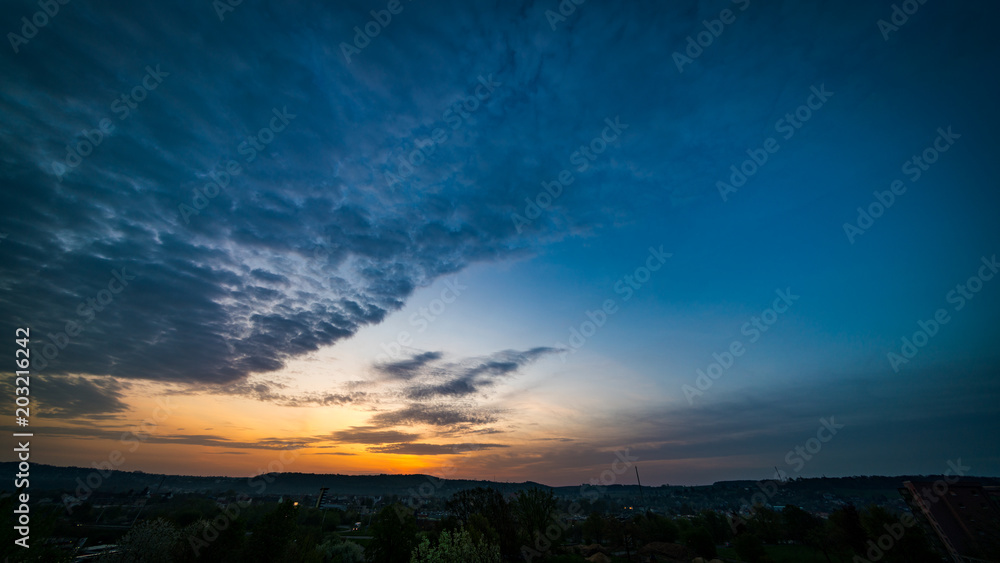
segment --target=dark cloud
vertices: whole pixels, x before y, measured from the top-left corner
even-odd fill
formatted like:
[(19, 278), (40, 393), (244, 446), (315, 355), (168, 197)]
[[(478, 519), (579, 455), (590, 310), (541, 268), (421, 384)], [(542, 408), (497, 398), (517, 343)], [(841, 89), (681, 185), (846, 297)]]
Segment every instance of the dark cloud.
[(419, 434), (410, 433), (392, 430), (387, 430), (372, 426), (365, 427), (351, 427), (348, 429), (334, 432), (330, 435), (330, 439), (339, 443), (370, 444), (381, 444), (405, 442), (412, 442), (420, 437)]
[[(56, 376), (30, 375), (30, 386), (31, 398), (36, 407), (36, 412), (44, 414), (47, 418), (57, 418), (91, 420), (107, 420), (120, 419), (129, 409), (128, 405), (123, 401), (125, 392), (130, 387), (129, 383), (110, 378), (96, 378), (76, 376)], [(15, 378), (5, 378), (0, 384), (0, 391), (9, 396), (14, 396)]]
[(481, 450), (500, 448), (506, 448), (510, 446), (499, 444), (472, 443), (456, 444), (449, 444), (406, 443), (402, 444), (393, 444), (382, 446), (368, 448), (368, 451), (375, 453), (386, 453), (412, 455), (439, 455), (458, 454)]
[[(400, 308), (415, 289), (475, 262), (525, 254), (534, 240), (514, 229), (508, 215), (524, 200), (511, 187), (533, 196), (542, 171), (531, 165), (517, 179), (495, 174), (494, 166), (461, 156), (489, 151), (504, 162), (525, 151), (520, 147), (475, 143), (476, 137), (504, 123), (507, 109), (526, 102), (524, 88), (536, 89), (534, 70), (511, 65), (526, 37), (494, 48), (476, 62), (438, 66), (423, 48), (394, 51), (393, 45), (414, 45), (431, 40), (437, 53), (453, 53), (451, 41), (436, 33), (424, 35), (421, 22), (439, 22), (438, 6), (408, 9), (409, 25), (397, 27), (404, 36), (384, 39), (364, 52), (364, 64), (347, 65), (336, 45), (368, 17), (365, 6), (298, 5), (277, 10), (244, 6), (220, 23), (210, 6), (105, 7), (83, 2), (59, 14), (61, 33), (47, 31), (2, 64), (6, 80), (0, 103), (7, 124), (0, 133), (6, 190), (0, 197), (0, 222), (10, 237), (3, 241), (0, 302), (7, 325), (32, 326), (42, 344), (50, 339), (59, 352), (35, 363), (37, 371), (227, 384), (253, 373), (277, 370), (288, 360), (342, 340)], [(478, 86), (480, 74), (501, 84), (433, 159), (402, 184), (387, 185), (385, 173), (429, 126), (444, 126), (443, 112)], [(272, 122), (275, 112), (295, 115), (266, 148), (249, 157), (240, 144)], [(150, 67), (163, 78), (126, 117), (114, 109), (115, 99), (141, 85)], [(243, 167), (216, 196), (196, 202), (194, 191), (220, 175), (231, 159)], [(114, 126), (76, 167), (65, 165), (67, 151), (91, 141), (104, 118)], [(478, 20), (475, 10), (453, 6), (455, 22)], [(419, 76), (420, 90), (400, 96), (399, 83)], [(277, 49), (245, 39), (265, 35), (283, 46)], [(82, 326), (81, 333), (64, 338), (69, 321)], [(198, 212), (182, 215), (181, 203)]]
[[(686, 73), (680, 89), (663, 45), (665, 36), (680, 47), (693, 22), (687, 8), (638, 2), (609, 11), (595, 4), (580, 9), (561, 30), (552, 31), (543, 6), (529, 2), (482, 4), (443, 2), (407, 5), (388, 29), (348, 63), (339, 46), (370, 18), (367, 3), (296, 3), (279, 7), (241, 5), (221, 22), (209, 4), (103, 5), (82, 0), (58, 14), (58, 22), (2, 61), (0, 153), (4, 156), (0, 217), (5, 233), (0, 299), (5, 326), (27, 325), (65, 345), (37, 371), (227, 384), (253, 373), (277, 370), (288, 360), (343, 340), (401, 307), (414, 290), (475, 263), (531, 255), (548, 241), (661, 217), (676, 202), (717, 195), (708, 179), (728, 166), (728, 155), (741, 153), (773, 117), (745, 108), (775, 106), (773, 91), (742, 90), (739, 105), (706, 94), (728, 91), (714, 74)], [(520, 226), (511, 219), (565, 168), (575, 148), (597, 137), (618, 114), (629, 126), (543, 215)], [(799, 30), (825, 25), (842, 37), (870, 34), (875, 15), (843, 23), (805, 6), (785, 21)], [(792, 64), (745, 64), (723, 82), (787, 84), (787, 67)], [(713, 49), (714, 61), (759, 42), (748, 22), (740, 22)], [(414, 395), (462, 396), (477, 392), (482, 382), (474, 374), (414, 391)], [(409, 174), (402, 173), (400, 161), (438, 128), (448, 137)], [(490, 96), (454, 126), (448, 112), (484, 83), (494, 84)], [(139, 87), (152, 68), (162, 79), (125, 115), (115, 100)], [(248, 150), (247, 138), (272, 125), (277, 114), (293, 114), (263, 149)], [(848, 67), (839, 49), (810, 51), (810, 65)], [(107, 291), (124, 267), (135, 276), (119, 294)], [(780, 95), (782, 108), (809, 85), (810, 75)], [(97, 142), (78, 165), (68, 167), (66, 153)], [(734, 136), (728, 111), (738, 112), (748, 134)], [(496, 377), (515, 366), (501, 363), (483, 367), (482, 376)], [(226, 186), (207, 197), (194, 192), (222, 177)], [(631, 185), (629, 197), (609, 197), (611, 186)], [(82, 333), (63, 339), (70, 320), (83, 326)], [(882, 55), (866, 53), (860, 60), (878, 64)], [(239, 174), (224, 172), (230, 160), (241, 165)], [(115, 127), (96, 138), (102, 119)], [(632, 55), (607, 49), (616, 41)], [(657, 130), (655, 144), (639, 130)], [(650, 59), (664, 63), (650, 73)]]
[(442, 352), (436, 351), (427, 351), (415, 355), (409, 359), (393, 362), (375, 364), (374, 368), (379, 372), (388, 376), (394, 379), (409, 380), (423, 373), (424, 368), (431, 363), (441, 359), (443, 356)]
[(124, 429), (101, 427), (36, 427), (35, 431), (46, 435), (66, 437), (113, 440), (129, 447), (136, 443), (169, 444), (177, 444), (197, 446), (271, 450), (299, 449), (318, 442), (320, 438), (306, 437), (289, 437), (285, 438), (267, 437), (251, 442), (234, 441), (219, 435), (199, 434), (186, 435), (161, 433), (156, 426), (143, 425)]
[(190, 386), (175, 392), (179, 394), (189, 394), (205, 392), (239, 396), (250, 398), (264, 402), (269, 402), (282, 406), (299, 407), (322, 406), (339, 406), (367, 402), (373, 399), (370, 393), (359, 391), (353, 391), (344, 393), (324, 392), (281, 392), (282, 389), (287, 389), (286, 385), (280, 383), (251, 380), (242, 380), (218, 386)]
[[(647, 468), (643, 474), (665, 482), (704, 483), (711, 479), (772, 478), (775, 466), (792, 476), (855, 475), (863, 467), (868, 474), (940, 473), (948, 460), (960, 457), (977, 467), (990, 467), (998, 452), (989, 439), (994, 431), (995, 405), (1000, 399), (1000, 384), (995, 369), (987, 368), (960, 373), (939, 370), (913, 371), (905, 379), (824, 373), (801, 374), (801, 379), (780, 388), (763, 389), (748, 385), (730, 389), (714, 387), (704, 396), (705, 403), (692, 408), (688, 403), (636, 408), (609, 416), (589, 418), (595, 431), (564, 445), (544, 445), (544, 456), (526, 445), (502, 459), (507, 466), (532, 475), (550, 475), (559, 482), (566, 482), (566, 468), (588, 468), (597, 475), (615, 458), (615, 452), (626, 450)], [(845, 426), (800, 468), (785, 461), (788, 453), (815, 436), (823, 420)], [(928, 444), (945, 443), (947, 453), (936, 456), (922, 456), (906, 438), (916, 436)], [(976, 384), (976, 397), (970, 397), (964, 390)], [(901, 389), (906, 391), (905, 401), (900, 399)]]
[(544, 356), (558, 352), (558, 350), (550, 347), (538, 347), (523, 352), (511, 350), (499, 352), (485, 358), (468, 360), (462, 364), (454, 364), (435, 366), (434, 377), (440, 381), (433, 383), (422, 383), (410, 387), (405, 391), (410, 399), (424, 399), (436, 397), (463, 397), (480, 392), (494, 385), (503, 378), (515, 373), (524, 366)]
[[(399, 311), (415, 290), (475, 264), (536, 255), (561, 238), (592, 235), (594, 255), (559, 251), (562, 272), (610, 269), (607, 249), (672, 241), (694, 258), (678, 268), (677, 293), (650, 295), (648, 313), (692, 322), (700, 310), (744, 302), (754, 285), (819, 280), (797, 331), (821, 341), (849, 338), (868, 351), (893, 346), (937, 305), (963, 255), (995, 251), (994, 134), (996, 77), (981, 70), (997, 58), (997, 42), (983, 41), (998, 10), (994, 3), (930, 3), (888, 42), (873, 23), (890, 13), (881, 3), (753, 3), (704, 54), (679, 73), (669, 56), (719, 13), (706, 3), (586, 3), (553, 31), (540, 2), (413, 2), (349, 64), (337, 46), (370, 18), (370, 2), (295, 2), (269, 6), (242, 4), (220, 21), (210, 3), (99, 3), (75, 0), (18, 51), (0, 58), (0, 178), (0, 305), (4, 335), (30, 325), (39, 405), (55, 418), (117, 419), (126, 413), (124, 380), (150, 378), (283, 405), (371, 405), (375, 397), (351, 390), (301, 394), (250, 377), (339, 342)], [(724, 395), (737, 373), (717, 382), (708, 403), (686, 411), (651, 407), (642, 416), (609, 421), (633, 434), (600, 443), (601, 448), (641, 438), (643, 450), (657, 460), (783, 449), (829, 410), (879, 439), (857, 452), (912, 444), (887, 438), (864, 412), (891, 413), (942, 445), (981, 450), (995, 469), (997, 454), (984, 430), (996, 427), (996, 372), (981, 372), (958, 392), (957, 369), (894, 383), (892, 391), (870, 382), (828, 379), (810, 393)], [(475, 406), (430, 407), (424, 402), (482, 397), (549, 350), (537, 349), (451, 362), (435, 351), (375, 370), (398, 386), (399, 411), (375, 411), (368, 432), (392, 432), (393, 425), (426, 424), (439, 434), (483, 432), (501, 416)], [(915, 199), (855, 246), (839, 237), (838, 225), (898, 173), (899, 161), (921, 149), (935, 127), (951, 124), (965, 136), (952, 164), (941, 163)], [(824, 84), (837, 94), (731, 202), (723, 206), (715, 183), (775, 130), (775, 120), (805, 102), (810, 88)], [(986, 290), (914, 362), (950, 355), (952, 366), (995, 361), (992, 290)], [(579, 174), (569, 155), (598, 136), (617, 115), (629, 127)], [(574, 180), (543, 212), (518, 226), (511, 220), (567, 169)], [(484, 80), (497, 83), (490, 97), (452, 128), (446, 113)], [(164, 80), (124, 117), (114, 101), (139, 86), (151, 68)], [(211, 434), (153, 436), (150, 440), (224, 447), (280, 447), (275, 443), (233, 445)], [(250, 158), (243, 142), (274, 122), (277, 112), (296, 115)], [(448, 136), (408, 174), (399, 165), (439, 128)], [(607, 345), (631, 355), (644, 340), (634, 324)], [(628, 359), (681, 368), (664, 330), (661, 358), (642, 353)], [(774, 390), (776, 374), (795, 366), (763, 371), (756, 385)], [(412, 440), (374, 444), (384, 448), (440, 448)], [(90, 147), (79, 165), (64, 162), (77, 147)], [(32, 14), (38, 3), (20, 1), (11, 13)], [(627, 271), (587, 276), (596, 284)], [(565, 293), (584, 296), (583, 279)], [(240, 173), (223, 173), (230, 160), (240, 164)], [(808, 361), (840, 356), (826, 349)], [(226, 180), (216, 195), (211, 179)], [(566, 464), (579, 452), (567, 446)]]
[(433, 427), (436, 437), (500, 433), (504, 431), (481, 426), (497, 422), (504, 410), (495, 408), (483, 408), (467, 397), (491, 388), (504, 378), (511, 376), (524, 366), (540, 357), (557, 352), (553, 348), (537, 347), (526, 351), (506, 350), (479, 358), (467, 358), (454, 361), (446, 360), (442, 352), (420, 352), (407, 359), (391, 363), (375, 364), (375, 371), (405, 383), (402, 393), (409, 403), (404, 406), (378, 412), (369, 418), (369, 423), (378, 428), (390, 428), (400, 426), (424, 425)]
[(431, 405), (418, 403), (396, 410), (377, 413), (370, 418), (371, 423), (380, 426), (389, 426), (423, 424), (441, 427), (452, 427), (465, 424), (477, 425), (493, 423), (497, 421), (496, 413), (485, 412), (473, 406), (462, 408), (455, 405)]

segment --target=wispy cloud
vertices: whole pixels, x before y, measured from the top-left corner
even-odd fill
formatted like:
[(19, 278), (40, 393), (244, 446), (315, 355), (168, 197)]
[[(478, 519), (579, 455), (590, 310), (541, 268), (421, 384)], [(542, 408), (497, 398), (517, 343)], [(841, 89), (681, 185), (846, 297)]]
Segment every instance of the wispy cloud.
[(403, 443), (405, 444), (394, 444), (369, 448), (367, 450), (373, 453), (385, 453), (415, 455), (444, 455), (466, 453), (472, 451), (500, 448), (506, 448), (510, 446), (499, 444), (471, 443), (455, 444)]
[(408, 380), (427, 380), (409, 387), (404, 391), (410, 399), (427, 399), (437, 397), (451, 397), (458, 398), (482, 392), (495, 385), (504, 378), (513, 375), (523, 367), (540, 358), (558, 352), (554, 348), (538, 347), (525, 351), (505, 350), (483, 358), (471, 358), (459, 363), (445, 363), (431, 364), (427, 360), (411, 371)]
[[(39, 406), (39, 411), (49, 418), (91, 420), (97, 421), (121, 419), (129, 409), (126, 399), (126, 393), (131, 386), (130, 382), (109, 378), (100, 378), (76, 376), (60, 376), (32, 375), (30, 381), (33, 401)], [(13, 396), (15, 383), (14, 378), (6, 378), (0, 382), (0, 390)]]
[(143, 429), (141, 433), (134, 433), (129, 429), (123, 429), (104, 427), (90, 427), (68, 426), (64, 427), (38, 426), (33, 431), (53, 436), (111, 440), (126, 444), (137, 442), (159, 444), (177, 444), (198, 446), (245, 449), (278, 450), (303, 448), (320, 442), (323, 438), (311, 437), (266, 437), (250, 442), (232, 440), (220, 435), (206, 434), (174, 434)]
[(390, 430), (385, 430), (377, 427), (370, 426), (366, 427), (351, 427), (348, 429), (334, 432), (330, 435), (330, 439), (339, 443), (370, 444), (381, 445), (379, 444), (412, 442), (419, 438), (419, 434)]
[(422, 424), (441, 427), (451, 427), (464, 424), (479, 425), (492, 423), (498, 420), (497, 413), (484, 411), (473, 405), (469, 405), (464, 408), (455, 404), (442, 405), (417, 403), (398, 409), (377, 413), (370, 418), (370, 422), (382, 426), (388, 426)]
[(441, 359), (444, 353), (437, 351), (427, 351), (415, 355), (408, 359), (395, 362), (383, 363), (375, 364), (374, 367), (377, 371), (394, 379), (405, 380), (409, 380), (424, 373), (424, 368), (429, 364)]

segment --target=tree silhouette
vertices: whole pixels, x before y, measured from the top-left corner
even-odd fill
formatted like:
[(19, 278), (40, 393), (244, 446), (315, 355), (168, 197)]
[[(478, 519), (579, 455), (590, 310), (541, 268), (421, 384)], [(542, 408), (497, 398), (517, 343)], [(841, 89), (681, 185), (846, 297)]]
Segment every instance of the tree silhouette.
[(266, 515), (254, 526), (244, 552), (244, 561), (271, 563), (282, 560), (282, 555), (296, 528), (296, 508), (292, 501), (286, 501), (281, 503), (272, 511)]
[(636, 516), (632, 521), (637, 525), (639, 538), (646, 542), (664, 542), (673, 543), (677, 540), (679, 533), (677, 526), (671, 519), (663, 516), (652, 513), (646, 513), (648, 514)]
[(463, 528), (453, 532), (443, 531), (440, 535), (436, 546), (432, 546), (429, 539), (425, 537), (418, 547), (414, 549), (411, 556), (410, 563), (501, 563), (500, 546), (482, 541), (478, 542), (474, 541), (468, 531)]
[(716, 556), (716, 548), (710, 532), (703, 526), (697, 526), (682, 534), (684, 544), (693, 549), (699, 555), (705, 557), (712, 557)]
[(524, 535), (523, 541), (528, 544), (533, 543), (537, 534), (544, 534), (548, 525), (552, 523), (551, 518), (556, 508), (556, 501), (552, 491), (545, 491), (535, 488), (519, 492), (513, 503), (513, 510), (521, 531)]
[(781, 515), (784, 531), (784, 537), (795, 542), (804, 543), (812, 530), (822, 525), (822, 520), (794, 505), (788, 505), (782, 510)]
[(605, 535), (605, 521), (601, 514), (597, 512), (591, 512), (583, 523), (584, 542), (589, 543), (601, 543)]
[(399, 563), (408, 561), (415, 546), (417, 529), (414, 516), (402, 504), (395, 504), (383, 508), (374, 519), (370, 528), (372, 539), (364, 551), (368, 560), (373, 563)]
[(739, 557), (749, 563), (763, 563), (768, 561), (767, 555), (762, 542), (760, 538), (754, 534), (748, 533), (744, 533), (736, 537), (734, 541), (734, 546)]
[(520, 555), (520, 546), (518, 528), (512, 508), (500, 492), (494, 489), (485, 487), (465, 490), (455, 493), (447, 503), (448, 508), (466, 527), (475, 526), (472, 516), (476, 514), (480, 514), (485, 517), (499, 537), (501, 553), (504, 557), (517, 559)]
[(115, 552), (104, 554), (100, 559), (101, 563), (172, 563), (180, 557), (183, 546), (181, 532), (170, 522), (161, 518), (140, 522), (129, 531), (117, 542)]
[(336, 563), (364, 563), (365, 559), (364, 548), (358, 544), (348, 541), (339, 542), (331, 539), (319, 545), (317, 549), (324, 555), (324, 561), (332, 561)]
[(829, 521), (832, 525), (834, 541), (839, 545), (849, 549), (855, 554), (860, 555), (864, 553), (868, 537), (861, 523), (859, 511), (852, 505), (848, 505), (830, 514)]
[(907, 528), (900, 523), (900, 518), (882, 507), (873, 505), (868, 508), (861, 516), (861, 523), (867, 534), (875, 542), (884, 535), (890, 535), (893, 539), (891, 547), (884, 551), (883, 560), (887, 563), (923, 563), (939, 561), (932, 553), (932, 549), (922, 529), (918, 526)]

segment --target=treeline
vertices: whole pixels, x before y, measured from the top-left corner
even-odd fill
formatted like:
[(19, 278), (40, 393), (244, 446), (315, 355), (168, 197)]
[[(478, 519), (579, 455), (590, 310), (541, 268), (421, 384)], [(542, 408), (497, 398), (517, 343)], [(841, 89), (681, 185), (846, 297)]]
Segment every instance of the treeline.
[[(649, 512), (622, 518), (594, 511), (577, 502), (557, 501), (550, 491), (525, 490), (508, 499), (494, 489), (480, 488), (456, 493), (447, 504), (451, 516), (422, 531), (410, 511), (401, 505), (388, 506), (378, 514), (370, 532), (373, 537), (366, 554), (372, 563), (390, 563), (409, 560), (415, 563), (462, 561), (541, 561), (582, 562), (579, 545), (600, 546), (606, 554), (624, 553), (639, 562), (638, 553), (645, 547), (678, 544), (687, 547), (687, 554), (707, 558), (719, 557), (721, 546), (730, 545), (737, 556), (748, 563), (769, 563), (768, 545), (797, 545), (825, 561), (880, 561), (888, 563), (936, 563), (940, 561), (925, 533), (909, 514), (896, 514), (875, 505), (861, 511), (850, 505), (835, 511), (825, 520), (791, 505), (778, 512), (761, 506), (743, 517), (706, 510), (694, 516), (673, 518)], [(452, 545), (457, 535), (463, 539), (468, 559), (426, 559), (416, 550), (418, 545)]]
[[(98, 560), (104, 563), (146, 562), (279, 563), (496, 563), (520, 561), (584, 563), (583, 554), (604, 553), (613, 561), (626, 561), (622, 552), (636, 561), (657, 549), (680, 549), (685, 557), (735, 556), (749, 563), (769, 563), (769, 546), (796, 545), (816, 561), (843, 562), (929, 563), (941, 561), (933, 552), (929, 539), (909, 514), (896, 514), (875, 505), (861, 510), (846, 505), (824, 520), (794, 506), (787, 506), (780, 512), (761, 507), (742, 517), (705, 510), (693, 516), (670, 517), (650, 512), (620, 518), (596, 511), (589, 501), (558, 500), (550, 490), (537, 488), (506, 495), (493, 488), (482, 487), (454, 493), (444, 507), (449, 515), (441, 520), (422, 519), (403, 503), (388, 504), (375, 514), (316, 509), (291, 501), (274, 504), (232, 502), (222, 508), (212, 500), (190, 497), (146, 506), (133, 525), (93, 533), (115, 535), (105, 541), (116, 546)], [(58, 549), (44, 538), (65, 536), (100, 521), (119, 522), (132, 517), (126, 513), (109, 520), (108, 508), (80, 506), (72, 515), (40, 514), (31, 549), (11, 554), (11, 561), (71, 561), (72, 551)]]

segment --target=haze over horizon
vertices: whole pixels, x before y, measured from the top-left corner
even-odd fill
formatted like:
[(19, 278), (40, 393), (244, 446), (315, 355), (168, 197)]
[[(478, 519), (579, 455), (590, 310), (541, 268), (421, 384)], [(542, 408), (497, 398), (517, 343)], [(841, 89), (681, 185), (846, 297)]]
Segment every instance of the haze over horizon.
[[(4, 7), (8, 49), (0, 58), (0, 165), (5, 183), (0, 208), (0, 301), (5, 335), (31, 328), (31, 422), (27, 429), (4, 423), (11, 432), (31, 431), (33, 463), (88, 467), (121, 456), (115, 468), (167, 474), (252, 476), (293, 452), (280, 471), (342, 474), (423, 473), (458, 478), (578, 485), (612, 473), (617, 484), (635, 484), (635, 475), (612, 470), (623, 455), (639, 466), (644, 486), (772, 478), (776, 467), (790, 477), (939, 474), (962, 462), (971, 475), (1000, 476), (1000, 359), (996, 321), (1000, 308), (997, 154), (1000, 44), (989, 39), (1000, 5), (927, 1), (902, 21), (890, 2), (798, 2), (755, 0), (660, 3), (390, 1), (286, 4), (104, 5), (75, 0), (25, 34), (38, 3), (18, 0)], [(14, 402), (13, 372), (0, 388)]]

